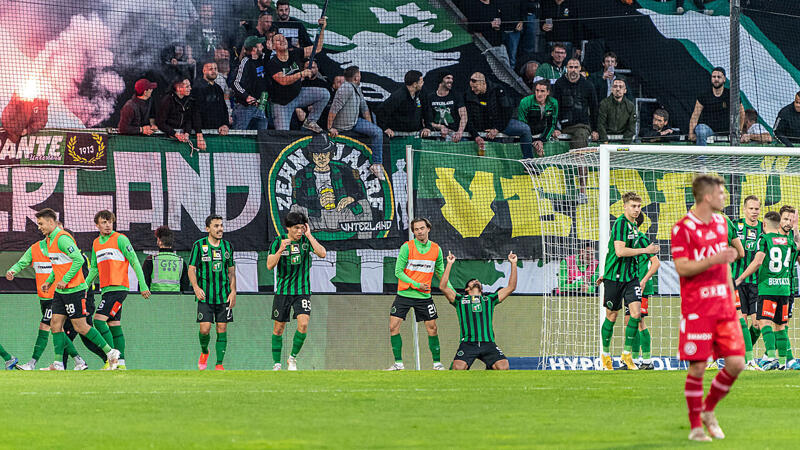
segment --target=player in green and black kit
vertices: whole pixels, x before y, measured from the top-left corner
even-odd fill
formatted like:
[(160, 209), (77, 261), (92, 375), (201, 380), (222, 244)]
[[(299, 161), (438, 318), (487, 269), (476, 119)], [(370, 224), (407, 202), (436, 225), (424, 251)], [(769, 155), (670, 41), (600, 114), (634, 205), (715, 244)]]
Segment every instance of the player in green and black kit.
[(297, 371), (297, 356), (306, 338), (311, 311), (311, 294), (310, 275), (312, 250), (319, 258), (325, 258), (327, 250), (312, 236), (307, 217), (300, 212), (289, 212), (286, 217), (284, 223), (287, 233), (276, 237), (270, 248), (270, 253), (267, 259), (267, 269), (271, 270), (277, 267), (277, 281), (271, 316), (274, 321), (272, 340), (273, 370), (281, 370), (281, 358), (285, 328), (290, 319), (290, 312), (293, 308), (293, 316), (297, 321), (297, 327), (293, 340), (292, 350), (287, 360), (287, 370)]
[(641, 288), (637, 274), (637, 256), (648, 254), (657, 254), (659, 246), (652, 243), (644, 248), (635, 248), (636, 243), (641, 234), (634, 223), (641, 212), (642, 199), (634, 191), (623, 194), (624, 214), (617, 218), (611, 229), (603, 277), (597, 281), (604, 285), (604, 305), (606, 309), (606, 317), (601, 330), (603, 351), (601, 356), (604, 370), (613, 370), (610, 348), (614, 325), (619, 311), (624, 303), (630, 310), (630, 318), (625, 329), (625, 342), (620, 369), (637, 370), (631, 355), (634, 336), (638, 333), (641, 310)]
[(788, 319), (789, 303), (791, 296), (791, 270), (793, 266), (790, 261), (797, 248), (797, 243), (781, 232), (779, 214), (773, 210), (764, 215), (763, 226), (763, 233), (759, 239), (758, 250), (752, 262), (735, 281), (737, 286), (758, 269), (758, 289), (759, 297), (757, 317), (764, 340), (767, 356), (758, 364), (763, 370), (776, 369), (780, 363), (776, 356), (776, 343), (779, 354), (785, 358), (787, 338), (784, 326)]
[[(739, 277), (753, 260), (758, 249), (757, 247), (758, 239), (762, 232), (762, 224), (758, 219), (761, 204), (759, 198), (753, 194), (744, 199), (744, 217), (730, 224), (734, 230), (744, 249), (744, 256), (736, 260), (731, 266), (734, 279)], [(739, 318), (745, 340), (745, 356), (747, 363), (746, 370), (754, 370), (757, 366), (753, 357), (753, 347), (760, 335), (756, 318), (758, 300), (757, 273), (753, 273), (736, 288), (736, 306), (743, 316)]]
[(233, 321), (233, 309), (236, 303), (236, 278), (233, 248), (230, 242), (223, 240), (223, 220), (221, 216), (212, 213), (205, 221), (208, 237), (200, 239), (194, 243), (189, 259), (188, 276), (197, 300), (197, 321), (200, 325), (199, 337), (201, 348), (201, 354), (197, 364), (200, 370), (206, 370), (209, 351), (210, 333), (211, 323), (216, 323), (217, 338), (215, 345), (217, 360), (215, 370), (224, 370), (223, 361), (227, 346), (227, 324)]
[(495, 341), (495, 337), (493, 329), (493, 312), (495, 307), (509, 296), (516, 289), (517, 273), (517, 256), (511, 251), (508, 256), (508, 260), (511, 264), (511, 270), (508, 285), (497, 292), (492, 294), (484, 294), (479, 280), (473, 278), (467, 282), (465, 288), (465, 295), (457, 294), (448, 282), (451, 270), (456, 257), (449, 252), (446, 267), (441, 279), (439, 288), (448, 300), (456, 309), (460, 330), (460, 345), (456, 353), (452, 366), (453, 370), (468, 370), (476, 358), (485, 363), (487, 368), (498, 370), (508, 370), (509, 364), (507, 359)]
[[(654, 293), (654, 281), (652, 277), (658, 270), (660, 266), (660, 261), (656, 255), (650, 255), (644, 254), (637, 257), (637, 275), (642, 293), (640, 321), (638, 331), (633, 340), (632, 347), (632, 357), (635, 361), (636, 366), (641, 370), (654, 370), (651, 357), (651, 336), (644, 319), (648, 316), (649, 299)], [(635, 248), (645, 248), (651, 244), (645, 233), (641, 233), (639, 238), (635, 244)], [(637, 229), (643, 224), (645, 215), (640, 213), (636, 220)], [(626, 305), (625, 310), (625, 325), (627, 326), (630, 316), (630, 310)], [(639, 359), (640, 348), (642, 359)]]
[[(779, 212), (781, 215), (781, 228), (782, 232), (790, 237), (793, 241), (798, 234), (798, 218), (795, 208), (789, 205), (784, 205)], [(788, 319), (791, 320), (793, 316), (794, 297), (798, 296), (798, 277), (796, 264), (797, 260), (800, 255), (800, 243), (794, 254), (791, 258), (791, 291), (789, 304)], [(785, 326), (787, 343), (786, 346), (786, 360), (782, 367), (786, 369), (796, 370), (800, 370), (800, 362), (794, 359), (791, 346), (791, 342), (789, 338), (789, 329), (788, 322)]]

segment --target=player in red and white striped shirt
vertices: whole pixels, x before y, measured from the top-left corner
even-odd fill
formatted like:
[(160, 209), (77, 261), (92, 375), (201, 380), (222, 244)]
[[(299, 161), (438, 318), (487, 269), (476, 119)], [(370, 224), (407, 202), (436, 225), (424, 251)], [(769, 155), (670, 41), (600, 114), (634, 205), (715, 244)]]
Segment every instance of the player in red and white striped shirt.
[[(676, 270), (680, 277), (681, 297), (681, 315), (679, 345), (681, 360), (690, 361), (684, 392), (689, 409), (690, 430), (689, 439), (696, 441), (711, 441), (702, 428), (704, 423), (713, 438), (722, 439), (724, 435), (714, 415), (714, 407), (728, 392), (745, 364), (743, 334), (737, 319), (734, 301), (734, 292), (729, 264), (737, 258), (737, 251), (728, 246), (727, 220), (719, 213), (723, 208), (726, 194), (723, 188), (724, 181), (719, 177), (699, 174), (693, 181), (692, 189), (695, 200), (695, 208), (673, 226), (671, 238), (672, 254)], [(703, 400), (703, 378), (708, 358), (712, 354), (717, 358), (725, 358), (725, 366), (714, 379), (708, 394)]]

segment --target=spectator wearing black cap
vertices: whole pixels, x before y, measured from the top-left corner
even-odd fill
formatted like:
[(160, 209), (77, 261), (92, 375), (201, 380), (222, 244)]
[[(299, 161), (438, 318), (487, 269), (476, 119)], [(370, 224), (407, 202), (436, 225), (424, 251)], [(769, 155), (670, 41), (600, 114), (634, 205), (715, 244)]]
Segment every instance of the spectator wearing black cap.
[(450, 139), (454, 142), (459, 142), (465, 130), (468, 119), (467, 113), (462, 94), (453, 91), (454, 76), (450, 73), (445, 71), (440, 73), (438, 86), (436, 90), (430, 93), (427, 99), (426, 120), (427, 125), (435, 131), (439, 131), (442, 137)]
[(284, 36), (291, 47), (296, 48), (304, 48), (312, 45), (313, 43), (303, 23), (294, 18), (290, 17), (290, 6), (288, 0), (279, 0), (277, 3), (277, 14), (278, 22), (274, 25), (277, 29), (278, 33)]
[[(500, 132), (510, 136), (519, 136), (523, 155), (527, 158), (533, 157), (531, 144), (532, 140), (530, 128), (524, 123), (512, 118), (513, 106), (509, 104), (511, 96), (507, 94), (501, 86), (495, 85), (488, 81), (482, 72), (474, 72), (469, 79), (469, 89), (464, 96), (464, 100), (468, 117), (467, 130), (474, 138), (480, 149), (484, 148), (485, 140), (494, 140)], [(485, 139), (477, 133), (486, 132)]]
[(782, 108), (779, 113), (773, 128), (776, 139), (780, 141), (784, 146), (793, 147), (793, 143), (800, 143), (800, 91), (798, 91), (794, 98), (794, 102)]
[[(711, 89), (698, 95), (689, 125), (689, 140), (695, 140), (698, 146), (705, 146), (709, 137), (715, 134), (725, 135), (729, 133), (730, 127), (729, 111), (730, 107), (730, 90), (724, 87), (726, 80), (726, 73), (723, 67), (715, 67), (711, 73)], [(744, 111), (740, 104), (740, 114), (743, 118), (739, 122), (744, 122), (743, 117)]]
[(267, 104), (267, 92), (269, 85), (269, 79), (265, 76), (263, 46), (265, 42), (264, 37), (250, 36), (244, 41), (244, 50), (246, 54), (239, 63), (232, 85), (235, 102), (233, 113), (233, 129), (266, 129), (268, 124), (265, 112)]
[(135, 96), (128, 100), (121, 109), (120, 118), (118, 129), (119, 133), (125, 135), (152, 135), (156, 128), (155, 117), (152, 96), (153, 89), (157, 88), (157, 84), (146, 79), (142, 78), (137, 81), (134, 86)]
[[(199, 150), (205, 150), (206, 146), (202, 132), (200, 111), (196, 106), (194, 98), (190, 96), (191, 92), (191, 84), (188, 78), (179, 78), (172, 84), (173, 90), (161, 99), (156, 120), (158, 127), (166, 136), (175, 138), (181, 142), (189, 142), (190, 131), (195, 133)], [(177, 132), (180, 128), (181, 132)]]
[(396, 132), (420, 132), (420, 136), (424, 138), (430, 134), (430, 130), (424, 126), (424, 106), (420, 95), (424, 82), (421, 71), (411, 70), (404, 75), (404, 86), (392, 93), (379, 109), (377, 116), (379, 126), (389, 138), (393, 138)]
[(203, 64), (203, 77), (197, 82), (193, 91), (193, 95), (196, 100), (196, 106), (200, 113), (201, 129), (217, 129), (220, 135), (227, 135), (231, 124), (231, 120), (229, 115), (224, 92), (222, 88), (216, 81), (218, 77), (217, 66), (216, 62), (210, 61)]

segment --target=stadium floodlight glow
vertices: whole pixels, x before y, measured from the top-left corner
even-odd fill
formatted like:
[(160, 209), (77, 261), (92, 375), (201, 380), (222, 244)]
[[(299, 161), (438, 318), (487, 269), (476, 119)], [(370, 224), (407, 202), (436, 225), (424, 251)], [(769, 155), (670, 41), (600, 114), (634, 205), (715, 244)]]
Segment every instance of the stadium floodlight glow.
[(28, 77), (17, 92), (13, 94), (9, 102), (3, 111), (1, 118), (4, 129), (12, 142), (19, 143), (21, 137), (37, 133), (47, 125), (49, 101), (40, 97), (39, 81), (37, 77)]

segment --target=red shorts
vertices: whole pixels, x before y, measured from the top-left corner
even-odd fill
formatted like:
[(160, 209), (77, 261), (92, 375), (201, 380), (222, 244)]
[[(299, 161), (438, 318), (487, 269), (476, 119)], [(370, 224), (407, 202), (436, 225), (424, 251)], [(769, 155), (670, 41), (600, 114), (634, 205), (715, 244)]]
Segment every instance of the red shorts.
[(679, 341), (680, 359), (688, 361), (706, 361), (712, 354), (715, 359), (730, 356), (744, 356), (745, 352), (743, 335), (739, 321), (735, 319), (700, 318), (695, 314), (691, 314), (687, 317), (681, 317)]

